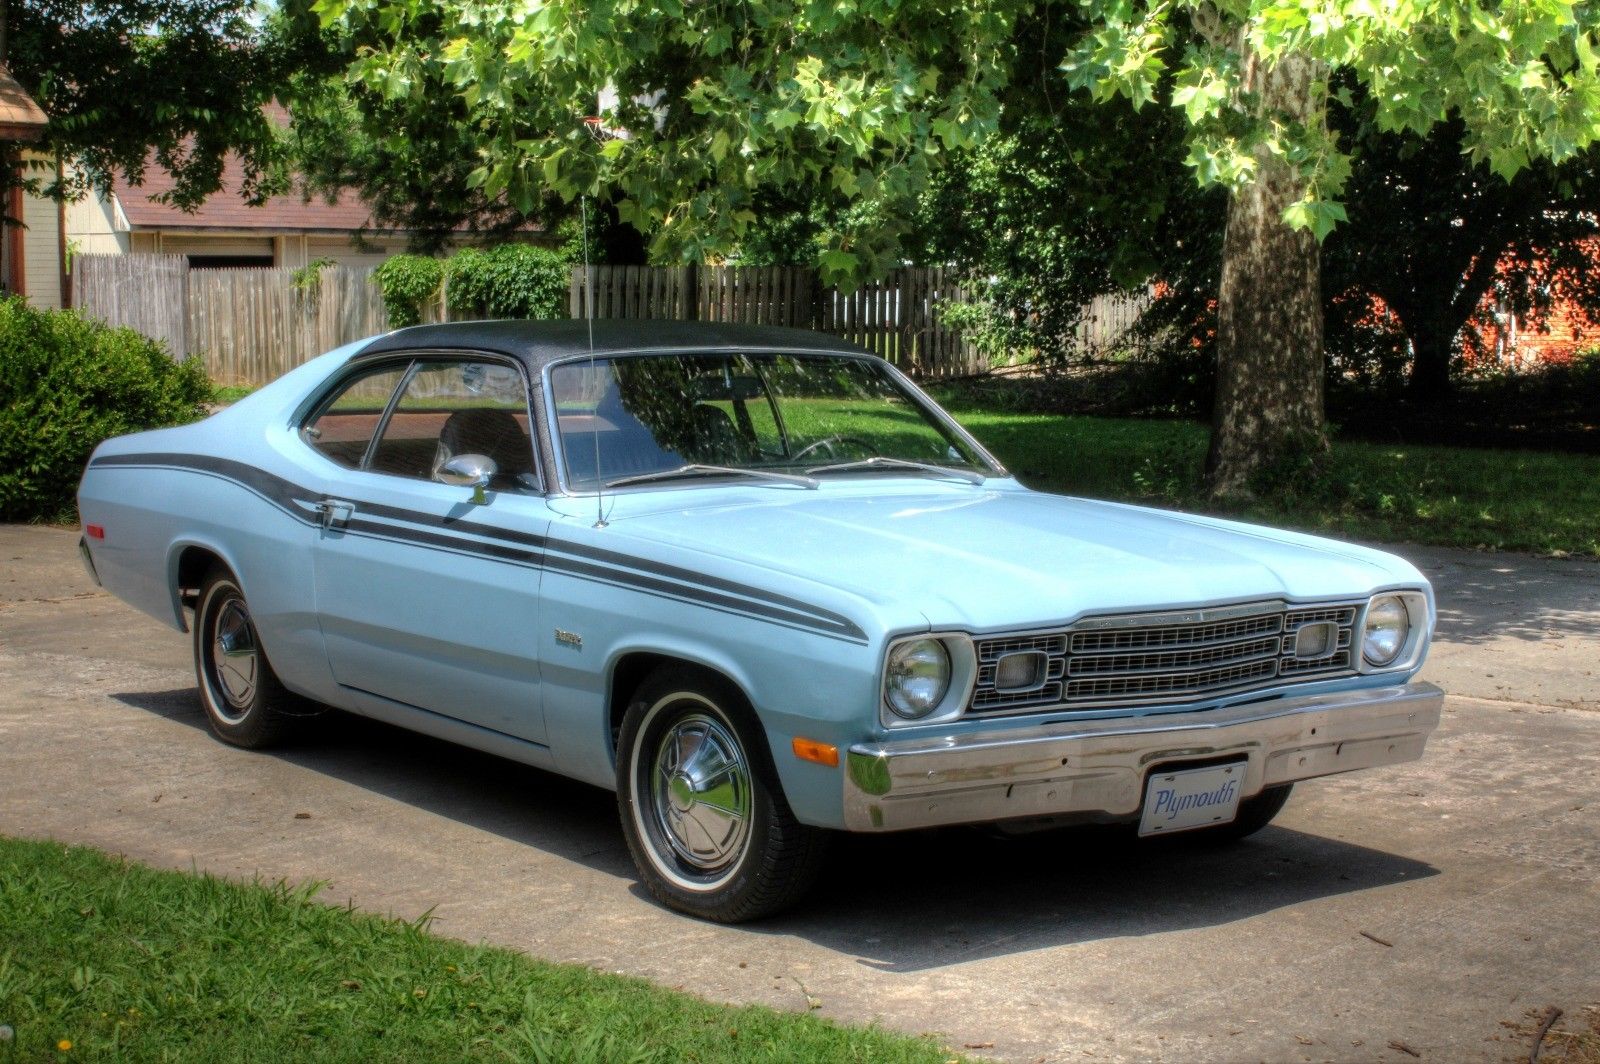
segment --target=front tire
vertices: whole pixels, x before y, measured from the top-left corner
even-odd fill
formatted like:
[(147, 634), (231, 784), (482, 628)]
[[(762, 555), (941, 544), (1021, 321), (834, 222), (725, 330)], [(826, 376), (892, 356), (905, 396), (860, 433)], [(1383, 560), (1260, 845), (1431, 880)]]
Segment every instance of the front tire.
[(219, 565), (209, 571), (198, 594), (193, 627), (195, 664), (201, 701), (212, 732), (224, 742), (248, 749), (266, 748), (282, 742), (298, 729), (308, 714), (306, 702), (283, 687), (266, 656), (243, 593), (231, 572)]
[(782, 792), (762, 729), (744, 698), (732, 685), (709, 673), (686, 667), (660, 669), (642, 683), (624, 718), (618, 743), (617, 794), (623, 831), (635, 866), (651, 894), (670, 908), (715, 922), (738, 923), (769, 915), (795, 903), (808, 890), (820, 869), (826, 842), (825, 832), (797, 822)]

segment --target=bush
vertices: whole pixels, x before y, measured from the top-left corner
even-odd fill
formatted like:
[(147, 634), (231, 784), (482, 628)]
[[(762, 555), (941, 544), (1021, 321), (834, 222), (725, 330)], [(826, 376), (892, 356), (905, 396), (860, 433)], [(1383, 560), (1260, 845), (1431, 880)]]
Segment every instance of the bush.
[(114, 435), (189, 422), (202, 417), (213, 390), (198, 360), (175, 364), (162, 345), (128, 329), (114, 329), (67, 311), (40, 311), (15, 298), (0, 301), (0, 520), (50, 520), (70, 517), (79, 477), (95, 445)]
[(508, 242), (485, 251), (472, 248), (462, 249), (451, 256), (445, 267), (447, 292), (453, 316), (476, 315), (497, 318), (548, 320), (566, 316), (571, 271), (566, 259), (558, 253), (545, 248)]
[(373, 277), (383, 294), (388, 323), (391, 328), (402, 328), (420, 323), (423, 306), (437, 295), (444, 274), (444, 263), (439, 259), (419, 255), (403, 254), (387, 258), (376, 270)]
[(392, 256), (379, 266), (374, 277), (384, 295), (388, 323), (393, 329), (419, 324), (425, 306), (438, 298), (441, 285), (445, 286), (452, 318), (479, 317), (547, 320), (566, 317), (571, 268), (563, 254), (541, 247), (508, 242), (486, 250), (465, 247), (444, 260), (411, 254)]

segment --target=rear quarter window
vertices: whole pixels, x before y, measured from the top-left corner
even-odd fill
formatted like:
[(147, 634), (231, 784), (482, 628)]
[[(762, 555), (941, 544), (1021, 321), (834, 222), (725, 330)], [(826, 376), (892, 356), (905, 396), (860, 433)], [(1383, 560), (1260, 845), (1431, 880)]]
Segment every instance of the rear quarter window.
[(302, 436), (309, 445), (333, 461), (348, 468), (358, 468), (378, 430), (385, 409), (409, 367), (409, 361), (378, 368), (359, 375), (347, 383), (302, 430)]

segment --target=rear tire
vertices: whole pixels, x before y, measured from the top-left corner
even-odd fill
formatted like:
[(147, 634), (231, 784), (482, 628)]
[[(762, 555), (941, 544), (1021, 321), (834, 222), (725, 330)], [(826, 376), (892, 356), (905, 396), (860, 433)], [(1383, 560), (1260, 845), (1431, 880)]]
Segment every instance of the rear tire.
[(720, 923), (739, 923), (770, 915), (794, 904), (810, 888), (821, 866), (828, 835), (796, 821), (782, 792), (763, 729), (740, 692), (718, 676), (690, 667), (663, 667), (642, 682), (624, 718), (618, 743), (617, 786), (619, 813), (629, 851), (645, 886), (662, 904), (681, 912)]
[(201, 703), (213, 733), (224, 742), (251, 750), (278, 745), (301, 727), (318, 708), (286, 689), (278, 680), (260, 640), (243, 593), (232, 573), (219, 564), (209, 570), (198, 593), (193, 624), (194, 654)]

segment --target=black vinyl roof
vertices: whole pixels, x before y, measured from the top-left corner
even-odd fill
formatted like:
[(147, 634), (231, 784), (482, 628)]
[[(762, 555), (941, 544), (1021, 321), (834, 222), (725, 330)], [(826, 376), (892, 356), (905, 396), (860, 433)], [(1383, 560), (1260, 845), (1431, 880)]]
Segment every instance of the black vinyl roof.
[[(778, 351), (865, 354), (865, 349), (836, 337), (804, 329), (721, 323), (645, 320), (597, 319), (592, 321), (594, 355), (662, 351), (719, 352)], [(379, 337), (362, 349), (362, 355), (417, 350), (487, 351), (517, 357), (537, 373), (545, 364), (562, 358), (590, 354), (590, 322), (583, 319), (547, 321), (496, 320), (443, 323), (404, 328)]]

